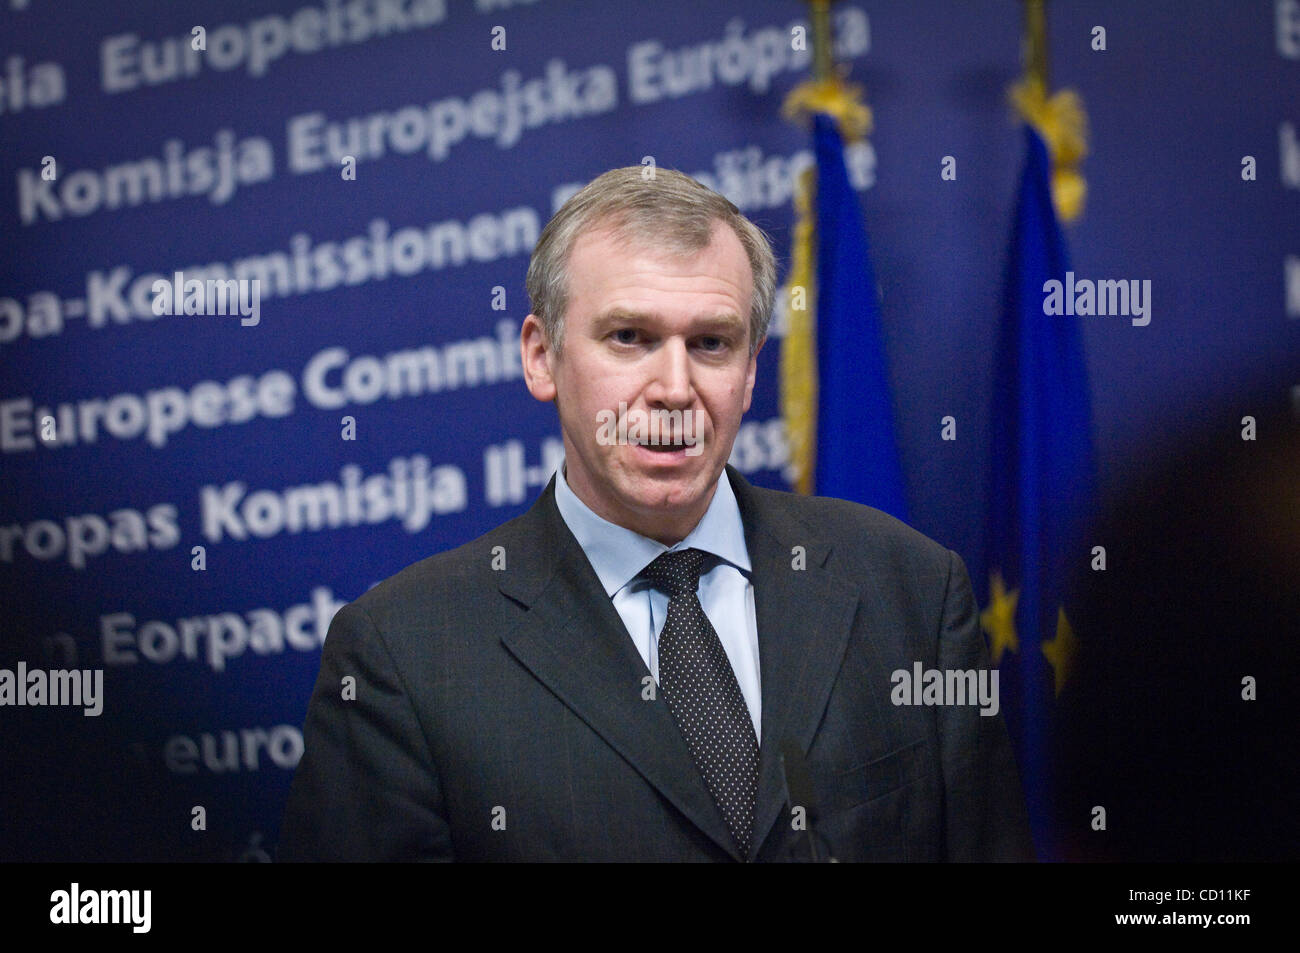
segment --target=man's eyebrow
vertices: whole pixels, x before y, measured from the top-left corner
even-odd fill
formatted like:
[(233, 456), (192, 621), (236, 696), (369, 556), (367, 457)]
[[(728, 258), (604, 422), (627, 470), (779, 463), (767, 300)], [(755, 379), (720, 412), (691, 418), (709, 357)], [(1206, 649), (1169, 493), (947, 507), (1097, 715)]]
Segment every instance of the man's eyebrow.
[[(593, 322), (593, 328), (598, 334), (616, 327), (629, 324), (653, 324), (659, 320), (657, 316), (651, 313), (633, 311), (619, 308), (614, 308), (596, 317)], [(693, 323), (706, 331), (731, 330), (741, 330), (744, 325), (743, 319), (733, 312), (725, 312), (717, 314), (704, 315), (694, 319)]]

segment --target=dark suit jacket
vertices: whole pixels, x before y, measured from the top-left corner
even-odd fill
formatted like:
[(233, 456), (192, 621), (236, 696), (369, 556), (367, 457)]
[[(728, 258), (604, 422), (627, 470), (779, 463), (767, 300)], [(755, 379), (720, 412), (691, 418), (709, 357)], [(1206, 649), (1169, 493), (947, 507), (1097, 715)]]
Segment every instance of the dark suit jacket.
[[(729, 465), (753, 567), (762, 695), (760, 777), (751, 856), (741, 858), (662, 696), (646, 699), (648, 672), (616, 610), (554, 503), (554, 478), (529, 511), (465, 545), (413, 564), (339, 611), (330, 627), (305, 724), (305, 745), (284, 816), (279, 854), (281, 860), (788, 860), (808, 857), (808, 835), (796, 829), (780, 755), (783, 740), (799, 746), (813, 787), (816, 836), (840, 861), (1032, 860), (1023, 798), (1002, 717), (980, 716), (978, 707), (896, 706), (890, 700), (894, 670), (982, 668), (989, 664), (968, 575), (959, 556), (879, 511), (855, 503), (755, 488)], [(355, 700), (343, 698), (346, 676), (355, 678)]]

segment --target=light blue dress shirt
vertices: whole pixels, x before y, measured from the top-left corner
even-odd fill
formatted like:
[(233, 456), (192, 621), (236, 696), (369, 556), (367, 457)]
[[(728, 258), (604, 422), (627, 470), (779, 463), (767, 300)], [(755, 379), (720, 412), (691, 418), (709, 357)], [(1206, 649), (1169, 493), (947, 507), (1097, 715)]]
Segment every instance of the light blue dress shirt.
[(706, 561), (698, 591), (699, 600), (729, 659), (760, 741), (761, 701), (758, 637), (750, 561), (739, 507), (725, 472), (720, 475), (715, 493), (703, 518), (683, 541), (671, 547), (601, 518), (576, 496), (566, 482), (563, 462), (556, 473), (556, 504), (566, 524), (583, 549), (652, 676), (658, 684), (658, 636), (665, 622), (669, 597), (636, 576), (664, 551), (697, 548), (721, 558)]

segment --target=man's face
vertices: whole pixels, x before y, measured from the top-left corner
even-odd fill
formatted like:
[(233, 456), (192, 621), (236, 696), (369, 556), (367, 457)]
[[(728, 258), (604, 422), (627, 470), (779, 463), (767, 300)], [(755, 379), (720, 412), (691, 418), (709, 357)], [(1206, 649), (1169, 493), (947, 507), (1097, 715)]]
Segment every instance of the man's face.
[[(574, 243), (569, 260), (569, 299), (561, 357), (547, 347), (536, 315), (527, 316), (521, 340), (526, 382), (535, 398), (556, 401), (566, 452), (566, 479), (577, 496), (602, 518), (670, 545), (687, 536), (707, 509), (753, 392), (757, 353), (749, 355), (749, 319), (753, 280), (748, 259), (734, 231), (717, 221), (709, 247), (689, 257), (672, 257), (643, 243), (623, 244), (606, 229), (589, 230)], [(630, 437), (637, 419), (644, 421), (661, 411), (690, 411), (690, 433), (675, 425), (660, 441), (692, 439), (696, 446), (666, 449), (609, 438), (622, 403)]]

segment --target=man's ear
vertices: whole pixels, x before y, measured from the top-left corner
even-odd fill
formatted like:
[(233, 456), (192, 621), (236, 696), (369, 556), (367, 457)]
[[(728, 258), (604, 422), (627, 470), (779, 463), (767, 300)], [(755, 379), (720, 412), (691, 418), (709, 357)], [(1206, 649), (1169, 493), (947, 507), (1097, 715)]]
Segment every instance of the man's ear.
[(766, 341), (766, 335), (759, 343), (750, 358), (747, 370), (745, 389), (745, 395), (742, 413), (747, 412), (750, 408), (753, 390), (756, 380), (757, 357)]
[(524, 321), (521, 330), (521, 361), (526, 385), (534, 398), (543, 402), (553, 402), (557, 393), (552, 368), (554, 354), (549, 345), (545, 331), (538, 317), (530, 313)]

